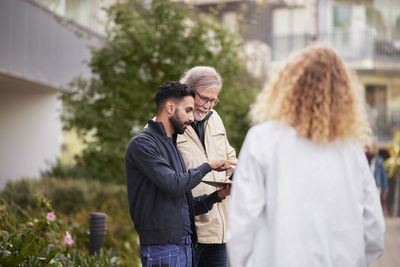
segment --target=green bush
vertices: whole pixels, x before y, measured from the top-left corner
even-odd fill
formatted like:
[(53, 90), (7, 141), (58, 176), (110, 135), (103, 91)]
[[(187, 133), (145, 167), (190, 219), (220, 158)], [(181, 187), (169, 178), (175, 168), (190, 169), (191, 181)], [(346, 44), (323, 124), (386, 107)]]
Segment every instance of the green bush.
[(2, 197), (7, 201), (10, 201), (24, 208), (31, 208), (36, 205), (36, 201), (33, 197), (35, 193), (40, 193), (52, 200), (52, 203), (57, 210), (64, 214), (69, 214), (78, 212), (82, 208), (88, 206), (88, 196), (90, 189), (86, 183), (82, 181), (69, 179), (63, 179), (63, 180), (47, 178), (44, 178), (39, 180), (25, 179), (19, 180), (21, 181), (7, 183), (2, 193)]
[[(3, 220), (7, 218), (9, 214), (13, 214), (11, 209), (9, 213), (2, 213), (0, 220), (2, 226), (0, 240), (0, 266), (119, 266), (119, 260), (111, 250), (106, 254), (101, 253), (98, 255), (90, 256), (76, 249), (72, 235), (66, 230), (70, 227), (62, 220), (58, 219), (51, 205), (50, 200), (39, 194), (35, 194), (35, 198), (37, 202), (36, 209), (39, 212), (19, 226), (20, 230), (13, 231), (10, 235), (4, 228)], [(2, 205), (2, 211), (7, 209)]]
[(63, 250), (59, 246), (55, 246), (42, 241), (41, 241), (29, 228), (22, 233), (17, 233), (10, 236), (7, 231), (2, 231), (0, 242), (0, 250), (2, 251), (0, 259), (0, 266), (63, 266), (54, 264), (54, 257)]
[(48, 162), (48, 167), (46, 170), (42, 170), (41, 173), (41, 177), (52, 177), (65, 178), (69, 178), (73, 177), (76, 178), (80, 178), (79, 175), (78, 171), (76, 167), (73, 163), (67, 164), (63, 164), (60, 159), (59, 157), (54, 163), (52, 162)]
[(5, 189), (2, 193), (2, 197), (7, 200), (12, 200), (12, 202), (17, 204), (22, 207), (31, 207), (35, 205), (34, 193), (33, 193), (35, 189), (35, 181), (33, 180), (29, 180), (24, 178), (19, 181), (15, 183), (7, 183)]
[(56, 208), (57, 206), (60, 211), (61, 209), (64, 214), (70, 214), (78, 212), (82, 207), (88, 206), (88, 195), (87, 188), (83, 188), (76, 184), (70, 184), (69, 186), (65, 186), (65, 184), (59, 184), (53, 188), (51, 194), (49, 194), (49, 197)]
[[(74, 239), (76, 248), (83, 253), (88, 253), (89, 243), (89, 224), (90, 212), (103, 212), (107, 214), (107, 233), (104, 238), (104, 248), (111, 248), (115, 251), (121, 261), (121, 266), (140, 266), (140, 260), (138, 256), (138, 250), (139, 246), (137, 234), (134, 230), (129, 214), (129, 210), (126, 190), (125, 186), (110, 184), (106, 184), (95, 181), (67, 179), (45, 178), (35, 180), (24, 180), (9, 182), (0, 194), (0, 220), (1, 230), (5, 230), (11, 233), (18, 231), (23, 232), (27, 226), (26, 222), (32, 223), (44, 215), (33, 196), (38, 193), (49, 199), (56, 213), (59, 220), (69, 227), (70, 232)], [(23, 191), (24, 197), (19, 196), (21, 191)]]
[(0, 255), (0, 266), (66, 266), (73, 266), (90, 267), (94, 266), (98, 267), (115, 266), (120, 266), (119, 260), (115, 253), (111, 250), (105, 254), (102, 252), (92, 256), (83, 254), (76, 250), (63, 249), (58, 245), (49, 244), (45, 240), (41, 240), (29, 227), (23, 232), (16, 233), (10, 236), (7, 231), (2, 231), (0, 238), (0, 251), (3, 251)]

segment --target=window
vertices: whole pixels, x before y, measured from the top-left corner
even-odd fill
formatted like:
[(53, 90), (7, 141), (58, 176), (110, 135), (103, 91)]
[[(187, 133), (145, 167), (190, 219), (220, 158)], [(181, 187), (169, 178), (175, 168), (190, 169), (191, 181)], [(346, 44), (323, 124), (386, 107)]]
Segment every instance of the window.
[(296, 50), (301, 49), (306, 46), (306, 37), (305, 24), (306, 10), (303, 8), (279, 8), (274, 10), (273, 15), (273, 27), (272, 50), (272, 56), (273, 60), (278, 61), (286, 59), (288, 55), (292, 52)]
[(393, 120), (392, 120), (387, 111), (387, 87), (384, 85), (375, 84), (365, 85), (366, 100), (368, 107), (368, 113), (369, 119), (373, 134), (378, 140), (382, 140), (386, 141), (391, 139), (392, 137)]
[(101, 33), (104, 31), (104, 23), (107, 19), (106, 13), (102, 8), (107, 7), (119, 1), (117, 0), (34, 0), (47, 8), (51, 11), (61, 16), (71, 19), (81, 25), (88, 28)]
[(333, 24), (334, 28), (338, 28), (342, 29), (349, 28), (351, 24), (351, 9), (349, 6), (341, 5), (337, 5), (333, 7)]
[(372, 108), (381, 108), (386, 109), (387, 99), (387, 91), (386, 86), (382, 85), (366, 85), (366, 101), (369, 107)]

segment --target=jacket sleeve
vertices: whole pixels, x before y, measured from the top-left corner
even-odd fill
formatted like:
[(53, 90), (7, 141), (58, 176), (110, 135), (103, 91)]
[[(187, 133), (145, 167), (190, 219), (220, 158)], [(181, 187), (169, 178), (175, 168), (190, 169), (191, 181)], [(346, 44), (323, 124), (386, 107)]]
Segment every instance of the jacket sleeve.
[(142, 137), (143, 138), (138, 138), (129, 146), (128, 151), (132, 159), (132, 163), (143, 173), (145, 177), (151, 180), (159, 189), (168, 194), (175, 196), (180, 196), (193, 188), (201, 182), (202, 177), (212, 170), (208, 163), (205, 163), (196, 168), (191, 168), (185, 173), (177, 173), (166, 159), (161, 156), (157, 146), (152, 141)]
[(219, 116), (219, 120), (221, 121), (221, 126), (222, 126), (225, 133), (225, 143), (227, 155), (227, 159), (236, 162), (237, 160), (236, 153), (234, 148), (230, 145), (227, 135), (226, 130), (223, 123), (221, 118)]
[(385, 225), (381, 206), (378, 192), (375, 181), (368, 167), (366, 161), (364, 167), (363, 165), (364, 187), (363, 193), (364, 197), (363, 199), (364, 205), (363, 216), (365, 248), (366, 260), (367, 265), (369, 265), (383, 254), (384, 246), (384, 239)]
[(225, 134), (225, 141), (226, 155), (227, 159), (235, 162), (237, 161), (235, 149), (230, 145), (228, 140), (226, 130), (223, 123), (222, 119), (219, 115), (214, 109), (213, 111), (213, 115), (215, 119), (217, 127), (217, 129), (223, 130), (223, 131)]
[(195, 216), (206, 213), (212, 209), (214, 203), (219, 202), (218, 199), (218, 191), (216, 191), (211, 194), (207, 195), (203, 195), (193, 198), (194, 214)]
[(230, 267), (241, 267), (250, 266), (249, 260), (250, 260), (252, 251), (254, 251), (254, 241), (256, 233), (259, 230), (254, 226), (258, 225), (267, 204), (263, 201), (265, 198), (265, 178), (263, 168), (258, 162), (257, 157), (253, 152), (253, 148), (257, 141), (254, 135), (250, 131), (247, 136), (240, 153), (238, 165), (235, 170), (235, 181), (232, 187), (232, 192), (230, 202), (230, 213), (229, 220), (230, 228), (228, 231), (227, 242)]
[(235, 149), (230, 145), (228, 140), (226, 136), (227, 155), (227, 159), (230, 160), (237, 162), (235, 161), (237, 161)]

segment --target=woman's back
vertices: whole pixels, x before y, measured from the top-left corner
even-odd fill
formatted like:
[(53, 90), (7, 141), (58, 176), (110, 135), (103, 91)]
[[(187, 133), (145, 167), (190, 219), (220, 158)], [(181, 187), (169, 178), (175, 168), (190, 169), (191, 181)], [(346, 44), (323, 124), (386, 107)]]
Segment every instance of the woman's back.
[[(241, 244), (233, 246), (229, 254), (235, 266), (325, 266), (366, 266), (372, 259), (366, 259), (366, 246), (371, 246), (370, 251), (378, 251), (382, 250), (384, 224), (375, 185), (362, 150), (359, 146), (350, 142), (332, 143), (325, 146), (317, 145), (306, 139), (298, 137), (296, 132), (293, 128), (277, 122), (266, 122), (252, 128), (248, 134), (239, 157), (239, 164), (236, 170), (232, 196), (230, 224), (234, 234), (229, 236), (231, 242), (240, 241)], [(371, 228), (377, 230), (369, 240), (365, 232)], [(248, 255), (248, 260), (244, 262), (240, 251)], [(369, 220), (378, 225), (366, 226)], [(367, 256), (378, 257), (373, 252)], [(244, 197), (237, 199), (236, 195)]]

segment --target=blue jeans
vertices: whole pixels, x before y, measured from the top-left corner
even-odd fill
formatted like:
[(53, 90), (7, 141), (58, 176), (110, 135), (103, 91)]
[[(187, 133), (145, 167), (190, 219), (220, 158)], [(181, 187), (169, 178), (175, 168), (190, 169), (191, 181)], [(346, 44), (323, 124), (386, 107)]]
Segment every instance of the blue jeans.
[(192, 261), (193, 253), (192, 244), (190, 236), (183, 237), (180, 245), (172, 244), (143, 246), (140, 250), (140, 256), (143, 267), (164, 267), (168, 266), (173, 267), (192, 267)]
[(197, 267), (227, 267), (228, 265), (227, 255), (226, 248), (226, 244), (202, 244), (198, 243), (197, 249), (196, 258)]

